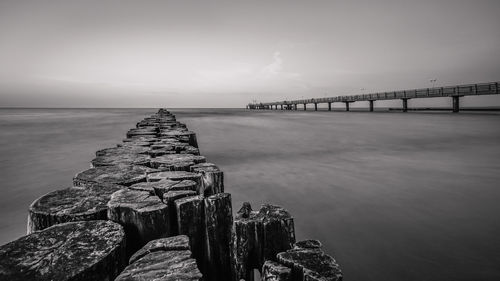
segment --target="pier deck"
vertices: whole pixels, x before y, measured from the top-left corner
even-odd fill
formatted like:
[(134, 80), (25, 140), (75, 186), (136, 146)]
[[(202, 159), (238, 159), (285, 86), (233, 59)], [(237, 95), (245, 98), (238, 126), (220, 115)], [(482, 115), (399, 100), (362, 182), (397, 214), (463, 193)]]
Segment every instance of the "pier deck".
[(374, 111), (374, 102), (380, 100), (396, 100), (398, 99), (402, 101), (402, 109), (405, 113), (408, 109), (408, 99), (425, 98), (452, 97), (452, 112), (460, 112), (460, 97), (466, 96), (495, 95), (499, 94), (499, 82), (490, 82), (484, 83), (428, 88), (404, 90), (355, 95), (351, 95), (331, 97), (305, 99), (285, 101), (280, 101), (265, 103), (251, 103), (247, 105), (247, 109), (278, 109), (278, 105), (283, 110), (297, 110), (299, 104), (303, 104), (303, 109), (307, 111), (307, 104), (314, 104), (314, 110), (317, 111), (319, 103), (328, 103), (328, 111), (332, 110), (332, 103), (340, 102), (345, 104), (346, 111), (349, 111), (349, 104), (358, 101), (369, 101), (369, 111)]

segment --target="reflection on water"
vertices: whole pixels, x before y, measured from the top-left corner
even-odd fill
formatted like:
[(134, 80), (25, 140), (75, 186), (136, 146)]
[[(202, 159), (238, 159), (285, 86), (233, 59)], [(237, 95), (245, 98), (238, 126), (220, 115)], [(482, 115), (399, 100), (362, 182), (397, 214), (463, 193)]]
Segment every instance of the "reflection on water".
[[(295, 218), (297, 238), (317, 238), (324, 243), (326, 251), (334, 255), (342, 266), (347, 280), (500, 280), (500, 212), (498, 183), (500, 179), (500, 115), (432, 113), (283, 112), (231, 110), (184, 110), (172, 110), (181, 122), (197, 133), (202, 154), (225, 170), (226, 191), (231, 193), (235, 212), (245, 200), (257, 207), (264, 202), (279, 204), (291, 211)], [(0, 110), (0, 140), (2, 192), (0, 199), (0, 244), (22, 235), (25, 228), (26, 209), (32, 200), (49, 191), (69, 185), (73, 174), (87, 168), (96, 150), (119, 142), (129, 127), (154, 110), (124, 109), (114, 110)]]

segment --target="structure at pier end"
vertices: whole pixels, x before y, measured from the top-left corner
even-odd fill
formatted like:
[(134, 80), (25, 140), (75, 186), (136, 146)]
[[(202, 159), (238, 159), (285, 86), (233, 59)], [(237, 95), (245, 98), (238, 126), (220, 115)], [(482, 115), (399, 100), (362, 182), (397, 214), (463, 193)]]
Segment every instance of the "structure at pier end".
[(223, 172), (200, 154), (195, 133), (190, 131), (166, 109), (160, 109), (157, 113), (137, 123), (135, 128), (129, 130), (123, 142), (114, 147), (97, 151), (90, 168), (75, 175), (72, 187), (53, 191), (34, 201), (29, 207), (27, 235), (0, 247), (0, 280), (114, 280), (118, 281), (133, 280), (255, 280), (254, 271), (259, 270), (262, 280), (342, 280), (343, 275), (335, 259), (322, 251), (320, 242), (314, 239), (296, 242), (293, 217), (284, 208), (266, 203), (258, 210), (253, 211), (249, 203), (245, 203), (233, 218), (231, 194), (225, 192)]
[(483, 83), (429, 88), (404, 90), (357, 95), (342, 96), (283, 101), (264, 103), (251, 103), (246, 106), (247, 109), (273, 109), (278, 110), (278, 105), (280, 110), (297, 110), (299, 105), (303, 105), (303, 111), (307, 110), (307, 104), (314, 104), (314, 110), (318, 111), (318, 104), (328, 104), (328, 110), (332, 111), (332, 103), (345, 103), (345, 111), (350, 111), (350, 104), (359, 101), (369, 101), (369, 111), (373, 113), (375, 101), (384, 100), (401, 100), (402, 104), (401, 111), (408, 112), (408, 102), (410, 99), (423, 98), (450, 97), (452, 106), (451, 110), (456, 113), (460, 111), (460, 98), (466, 96), (492, 95), (496, 95), (500, 94), (499, 89), (499, 82), (491, 82), (489, 83)]

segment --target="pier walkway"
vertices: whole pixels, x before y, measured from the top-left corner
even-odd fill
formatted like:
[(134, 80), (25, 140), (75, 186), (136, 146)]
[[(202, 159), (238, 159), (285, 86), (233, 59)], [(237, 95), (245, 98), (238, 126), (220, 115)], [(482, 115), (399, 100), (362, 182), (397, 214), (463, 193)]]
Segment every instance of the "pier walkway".
[(374, 102), (380, 100), (396, 100), (398, 99), (402, 101), (402, 111), (405, 112), (408, 110), (408, 99), (424, 98), (447, 97), (451, 97), (452, 101), (452, 112), (460, 112), (460, 97), (467, 96), (490, 95), (499, 95), (499, 82), (491, 82), (489, 83), (483, 83), (451, 86), (416, 89), (385, 92), (356, 95), (341, 96), (284, 101), (271, 102), (267, 103), (251, 103), (247, 105), (247, 109), (278, 109), (278, 105), (281, 110), (297, 110), (298, 105), (303, 105), (303, 109), (307, 111), (307, 104), (314, 104), (314, 110), (318, 111), (318, 104), (324, 103), (328, 103), (328, 110), (332, 111), (332, 103), (339, 102), (344, 103), (346, 111), (349, 111), (350, 103), (358, 101), (369, 101), (369, 111), (374, 111)]

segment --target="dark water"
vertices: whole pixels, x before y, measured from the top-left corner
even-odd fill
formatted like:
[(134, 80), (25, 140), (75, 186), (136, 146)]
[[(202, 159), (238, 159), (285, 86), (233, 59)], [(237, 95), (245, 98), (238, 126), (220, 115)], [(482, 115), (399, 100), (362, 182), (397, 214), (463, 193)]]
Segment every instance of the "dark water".
[[(233, 195), (233, 209), (238, 209), (243, 201), (250, 201), (256, 209), (261, 203), (270, 202), (284, 206), (295, 216), (297, 239), (314, 238), (323, 241), (326, 251), (334, 255), (342, 266), (346, 280), (500, 280), (500, 115), (432, 113), (303, 112), (248, 112), (241, 110), (184, 110), (172, 110), (181, 121), (197, 132), (202, 154), (225, 170), (226, 190)], [(74, 174), (87, 168), (95, 150), (116, 144), (134, 123), (155, 110), (151, 109), (93, 110), (1, 110), (0, 115), (0, 169), (2, 184), (0, 202), (0, 244), (24, 234), (26, 210), (32, 200), (45, 193), (69, 185)]]

